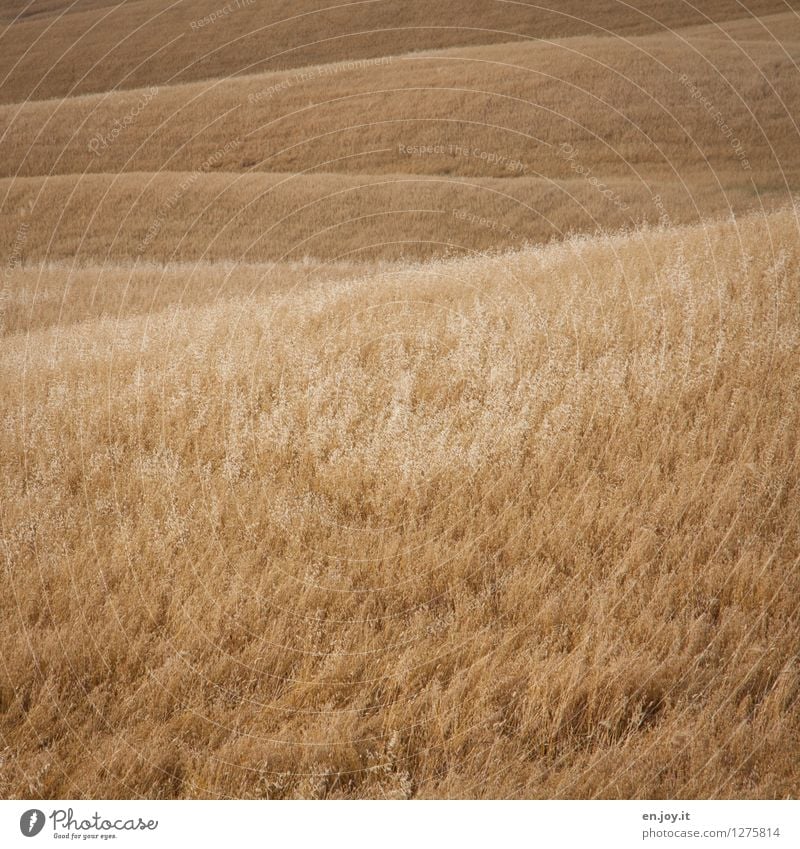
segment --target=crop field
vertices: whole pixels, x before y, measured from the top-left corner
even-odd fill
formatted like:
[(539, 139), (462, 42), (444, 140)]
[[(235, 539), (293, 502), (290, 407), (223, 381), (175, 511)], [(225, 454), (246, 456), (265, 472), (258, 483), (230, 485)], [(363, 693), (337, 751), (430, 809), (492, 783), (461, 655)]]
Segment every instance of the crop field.
[(800, 5), (772, 0), (621, 3), (376, 0), (336, 6), (315, 1), (5, 0), (0, 14), (0, 798), (797, 798), (800, 780)]

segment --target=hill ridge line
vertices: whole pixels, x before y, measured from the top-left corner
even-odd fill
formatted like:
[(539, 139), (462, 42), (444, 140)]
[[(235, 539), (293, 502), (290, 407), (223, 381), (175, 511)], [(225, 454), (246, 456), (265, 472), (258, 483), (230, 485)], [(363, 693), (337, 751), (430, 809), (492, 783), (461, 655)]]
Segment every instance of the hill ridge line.
[[(557, 46), (579, 41), (602, 42), (600, 41), (635, 43), (681, 34), (687, 35), (693, 40), (703, 40), (702, 30), (711, 31), (705, 39), (718, 40), (728, 24), (751, 20), (751, 16), (744, 15), (740, 18), (728, 19), (722, 22), (663, 29), (638, 35), (621, 35), (611, 32), (601, 33), (595, 32), (552, 38), (521, 34), (504, 41), (489, 41), (476, 44), (443, 47), (384, 54), (380, 56), (312, 64), (267, 71), (247, 73), (234, 73), (227, 76), (214, 76), (175, 82), (169, 81), (126, 88), (115, 88), (66, 96), (4, 102), (0, 103), (0, 114), (5, 109), (36, 104), (74, 102), (104, 98), (118, 94), (134, 95), (152, 89), (175, 91), (193, 86), (210, 88), (214, 84), (240, 82), (244, 84), (271, 78), (299, 77), (316, 71), (342, 67), (355, 70), (400, 61), (433, 58), (469, 59), (470, 55), (489, 49), (501, 49), (510, 45), (533, 44)], [(770, 43), (776, 39), (737, 39), (729, 36), (730, 41), (736, 43)], [(780, 18), (790, 15), (789, 10), (758, 18)]]

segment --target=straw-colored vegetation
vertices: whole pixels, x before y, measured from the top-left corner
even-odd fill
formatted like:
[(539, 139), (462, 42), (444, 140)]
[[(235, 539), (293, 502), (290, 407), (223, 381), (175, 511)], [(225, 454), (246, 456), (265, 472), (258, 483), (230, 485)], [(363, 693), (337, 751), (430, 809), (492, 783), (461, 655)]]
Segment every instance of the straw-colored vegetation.
[[(0, 166), (0, 235), (12, 243), (22, 208), (31, 212), (19, 260), (104, 257), (113, 259), (278, 261), (288, 258), (422, 259), (448, 251), (514, 248), (574, 233), (616, 229), (648, 222), (694, 223), (708, 216), (786, 205), (795, 189), (800, 160), (796, 116), (800, 114), (800, 87), (796, 83), (800, 25), (791, 12), (741, 24), (734, 42), (716, 24), (631, 38), (608, 35), (565, 39), (552, 43), (531, 41), (385, 58), (385, 63), (355, 67), (339, 64), (127, 91), (1, 107)], [(780, 30), (780, 41), (766, 36)]]
[[(700, 96), (725, 117), (756, 176), (777, 177), (778, 167), (800, 164), (794, 120), (800, 112), (795, 63), (800, 47), (800, 21), (792, 12), (767, 17), (764, 23), (781, 32), (778, 41), (748, 30), (739, 40), (724, 39), (716, 25), (628, 38), (613, 34), (542, 42), (538, 40), (392, 56), (368, 62), (340, 62), (289, 71), (216, 79), (181, 85), (156, 84), (136, 90), (1, 106), (0, 118), (9, 128), (0, 142), (0, 176), (200, 170), (430, 174), (470, 177), (573, 177), (575, 172), (561, 150), (565, 141), (575, 147), (584, 166), (641, 183), (662, 176), (678, 183), (719, 174), (724, 183), (736, 162), (731, 143)], [(107, 129), (128, 116), (132, 120), (111, 138)]]
[[(562, 245), (505, 256), (413, 267), (211, 304), (187, 302), (141, 316), (135, 311), (8, 336), (3, 344), (4, 556), (3, 669), (4, 793), (31, 795), (605, 795), (682, 796), (791, 795), (797, 787), (798, 671), (798, 434), (800, 269), (797, 210), (756, 220)], [(223, 286), (226, 272), (211, 266), (202, 271), (208, 287)]]
[[(206, 58), (187, 44), (185, 3), (134, 30), (165, 4), (39, 3), (2, 35), (0, 230), (0, 797), (795, 797), (800, 786), (800, 206), (797, 205), (799, 33), (786, 4), (709, 2), (702, 9), (723, 26), (662, 2), (580, 4), (581, 15), (628, 40), (519, 4), (364, 3), (351, 32), (386, 26), (381, 34), (312, 42), (344, 10), (301, 18), (296, 43), (310, 46), (254, 68), (288, 29), (251, 38), (254, 15), (279, 17), (281, 3), (247, 5), (196, 33)], [(373, 67), (308, 71), (314, 79), (284, 85), (295, 73), (263, 69), (398, 53)], [(461, 142), (506, 157), (403, 155), (399, 146)], [(141, 99), (148, 84), (160, 90), (99, 156), (87, 148)], [(439, 17), (458, 4), (477, 29), (439, 29)], [(403, 35), (390, 13), (428, 22), (431, 29)], [(19, 102), (73, 91), (103, 93), (64, 100)], [(679, 16), (686, 29), (668, 34), (654, 21)], [(94, 23), (91, 39), (49, 62)], [(118, 42), (119, 63), (91, 66)], [(696, 89), (734, 130), (727, 136)], [(526, 42), (523, 34), (562, 39), (557, 45)], [(191, 3), (192, 19), (222, 5)]]
[(480, 179), (460, 180), (411, 176), (292, 175), (180, 174), (142, 175), (136, 174), (71, 176), (0, 181), (0, 192), (7, 188), (6, 216), (0, 218), (0, 231), (10, 248), (19, 243), (18, 260), (36, 268), (42, 259), (92, 264), (99, 259), (109, 262), (235, 261), (252, 262), (314, 259), (332, 262), (417, 259), (542, 243), (568, 234), (631, 227), (641, 221), (696, 222), (704, 212), (721, 214), (761, 207), (768, 209), (785, 204), (790, 196), (786, 185), (757, 193), (745, 171), (740, 182), (723, 191), (712, 181), (695, 180), (689, 189), (665, 180), (637, 187), (630, 182), (605, 176), (601, 192), (584, 178), (559, 181)]
[[(786, 0), (748, 0), (747, 9), (737, 0), (704, 0), (701, 7), (655, 0), (637, 0), (636, 6), (616, 0), (551, 0), (547, 3), (501, 2), (494, 0), (359, 0), (342, 4), (325, 0), (243, 0), (227, 3), (222, 0), (179, 0), (165, 5), (161, 0), (127, 0), (122, 4), (107, 0), (5, 0), (0, 16), (0, 76), (3, 102), (64, 96), (163, 83), (203, 79), (405, 53), (409, 51), (461, 45), (480, 45), (527, 38), (549, 39), (573, 35), (615, 33), (624, 36), (787, 11)], [(228, 4), (233, 11), (208, 19)]]

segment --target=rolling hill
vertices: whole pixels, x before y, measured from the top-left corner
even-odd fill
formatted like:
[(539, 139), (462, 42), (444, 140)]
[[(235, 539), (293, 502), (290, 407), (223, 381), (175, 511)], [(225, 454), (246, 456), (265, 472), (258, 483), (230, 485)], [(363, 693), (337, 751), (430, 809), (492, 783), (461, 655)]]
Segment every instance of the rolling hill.
[(800, 781), (800, 525), (800, 267), (799, 20), (796, 2), (480, 2), (215, 2), (8, 0), (0, 9), (0, 553), (0, 795), (5, 798), (796, 798)]

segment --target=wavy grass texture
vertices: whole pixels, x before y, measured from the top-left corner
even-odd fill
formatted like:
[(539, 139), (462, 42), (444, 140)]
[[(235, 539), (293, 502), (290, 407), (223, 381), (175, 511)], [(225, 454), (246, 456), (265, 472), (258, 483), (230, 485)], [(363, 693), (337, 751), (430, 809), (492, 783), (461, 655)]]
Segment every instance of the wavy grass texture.
[(0, 7), (0, 799), (179, 798), (574, 798), (697, 799), (798, 798), (800, 785), (800, 5), (794, 0), (549, 0), (230, 0), (5, 0)]
[[(5, 744), (18, 754), (3, 764), (3, 795), (311, 797), (505, 796), (741, 797), (792, 795), (798, 782), (798, 442), (800, 265), (797, 207), (764, 217), (560, 244), (504, 255), (412, 266), (205, 303), (186, 302), (7, 335), (3, 342), (4, 557), (2, 727)], [(209, 289), (224, 283), (224, 269), (205, 269)]]
[(111, 0), (48, 0), (33, 4), (24, 0), (6, 0), (0, 14), (0, 74), (3, 102), (66, 97), (101, 91), (316, 65), (339, 60), (354, 60), (449, 46), (493, 43), (528, 38), (555, 38), (571, 35), (616, 33), (625, 36), (787, 11), (784, 0), (749, 0), (746, 10), (738, 0), (705, 0), (702, 7), (651, 0), (639, 0), (636, 5), (609, 0), (597, 0), (589, 6), (582, 0), (550, 0), (549, 4), (474, 0), (440, 0), (435, 5), (424, 0), (359, 0), (346, 4), (312, 0), (273, 0), (269, 3), (241, 1), (233, 11), (205, 24), (204, 20), (227, 4), (214, 0), (179, 0), (165, 5), (159, 0), (127, 0), (122, 5)]
[[(800, 109), (795, 63), (800, 47), (800, 22), (793, 11), (754, 20), (733, 39), (720, 24), (627, 38), (617, 32), (553, 40), (547, 39), (405, 53), (373, 60), (335, 61), (294, 70), (218, 78), (187, 84), (164, 84), (85, 96), (10, 104), (0, 107), (0, 121), (8, 128), (0, 139), (0, 176), (177, 171), (207, 170), (451, 175), (465, 177), (573, 177), (574, 171), (560, 149), (566, 141), (579, 151), (582, 165), (640, 182), (662, 175), (678, 183), (729, 171), (731, 146), (713, 116), (719, 110), (747, 153), (753, 171), (772, 180), (798, 164), (796, 116)], [(110, 125), (131, 115), (131, 122), (104, 144)], [(444, 149), (419, 152), (420, 146)]]
[(655, 222), (696, 223), (708, 216), (779, 208), (791, 201), (793, 181), (758, 189), (748, 173), (731, 174), (722, 188), (716, 178), (691, 180), (691, 188), (664, 181), (642, 184), (606, 177), (600, 189), (581, 177), (562, 181), (438, 178), (429, 176), (218, 174), (169, 172), (156, 175), (121, 174), (27, 178), (0, 182), (0, 192), (6, 189), (6, 215), (0, 215), (0, 230), (7, 248), (6, 266), (37, 268), (43, 263), (131, 265), (238, 261), (249, 265), (266, 262), (359, 263), (416, 261), (449, 255), (504, 250), (561, 239), (573, 233), (601, 233)]

